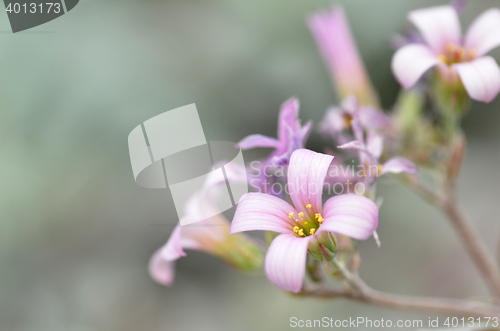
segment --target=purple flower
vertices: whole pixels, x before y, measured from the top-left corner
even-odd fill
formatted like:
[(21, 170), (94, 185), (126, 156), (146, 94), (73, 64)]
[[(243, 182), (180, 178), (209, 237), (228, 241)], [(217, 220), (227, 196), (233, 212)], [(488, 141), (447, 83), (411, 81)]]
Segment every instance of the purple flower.
[(341, 99), (353, 93), (363, 105), (378, 105), (378, 100), (360, 56), (353, 37), (345, 14), (341, 6), (335, 6), (330, 9), (332, 10), (316, 13), (309, 18), (307, 23), (312, 34), (315, 39), (324, 61), (330, 70), (332, 79), (336, 86)]
[(290, 158), (293, 152), (298, 149), (304, 148), (306, 141), (311, 131), (312, 125), (311, 120), (303, 127), (298, 119), (299, 107), (299, 101), (295, 98), (291, 98), (282, 104), (279, 116), (278, 131), (278, 139), (273, 138), (257, 134), (248, 136), (238, 143), (241, 149), (249, 149), (259, 147), (270, 147), (275, 149), (266, 160), (259, 162), (257, 166), (252, 165), (252, 170), (256, 171), (248, 174), (250, 186), (257, 191), (270, 194), (281, 197), (284, 193), (281, 191), (275, 192), (272, 188), (275, 183), (279, 183), (283, 176), (277, 176), (276, 174), (284, 173), (285, 168), (289, 163)]
[(436, 67), (441, 77), (451, 83), (461, 80), (467, 92), (472, 99), (489, 103), (493, 100), (500, 91), (500, 69), (492, 57), (484, 55), (500, 44), (500, 10), (495, 8), (487, 10), (475, 20), (469, 28), (464, 38), (462, 36), (457, 11), (451, 6), (439, 6), (410, 12), (408, 18), (419, 30), (426, 44), (410, 44), (399, 49), (395, 54), (392, 60), (392, 69), (397, 79), (405, 89), (413, 86), (428, 69)]
[(295, 98), (291, 98), (282, 104), (279, 116), (278, 131), (278, 139), (273, 138), (257, 134), (248, 136), (239, 142), (238, 144), (242, 150), (260, 147), (267, 147), (274, 148), (273, 153), (269, 156), (268, 161), (273, 165), (288, 165), (292, 153), (296, 150), (304, 147), (307, 139), (311, 131), (312, 122), (310, 120), (303, 128), (298, 118), (299, 108), (299, 100)]
[(414, 164), (410, 161), (402, 157), (395, 157), (390, 159), (382, 165), (379, 163), (383, 150), (383, 136), (370, 129), (365, 137), (358, 110), (353, 114), (352, 125), (352, 129), (356, 140), (354, 140), (337, 147), (341, 149), (353, 149), (358, 151), (359, 162), (364, 168), (365, 181), (370, 184), (378, 177), (386, 173), (401, 173), (416, 174), (417, 170)]
[(230, 230), (231, 235), (239, 232), (256, 230), (271, 231), (281, 233), (272, 241), (265, 258), (265, 269), (268, 279), (276, 286), (282, 289), (294, 292), (299, 292), (303, 284), (308, 247), (315, 246), (324, 249), (321, 242), (321, 237), (330, 237), (331, 233), (339, 233), (361, 241), (370, 237), (376, 229), (378, 222), (378, 209), (374, 202), (365, 197), (351, 194), (335, 196), (327, 200), (323, 209), (322, 202), (322, 190), (325, 177), (333, 157), (328, 155), (313, 152), (309, 150), (301, 149), (293, 152), (288, 170), (288, 186), (293, 206), (283, 200), (273, 196), (260, 193), (247, 193), (239, 202)]

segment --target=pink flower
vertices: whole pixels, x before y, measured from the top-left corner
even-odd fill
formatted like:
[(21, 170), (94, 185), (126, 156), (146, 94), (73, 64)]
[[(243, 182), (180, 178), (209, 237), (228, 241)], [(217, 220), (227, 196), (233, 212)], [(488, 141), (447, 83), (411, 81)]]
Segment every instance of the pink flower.
[(288, 186), (293, 206), (283, 200), (273, 196), (260, 193), (247, 193), (239, 202), (231, 227), (230, 234), (256, 230), (271, 231), (281, 233), (272, 241), (265, 258), (265, 269), (268, 279), (276, 286), (282, 289), (294, 292), (299, 292), (303, 284), (307, 254), (309, 245), (316, 245), (322, 249), (321, 237), (325, 235), (330, 236), (330, 232), (343, 234), (358, 240), (364, 240), (370, 237), (376, 229), (378, 222), (378, 208), (372, 201), (365, 197), (351, 194), (335, 196), (327, 200), (323, 209), (322, 202), (322, 191), (324, 180), (333, 156), (316, 153), (309, 150), (301, 149), (293, 152), (288, 171)]
[(500, 69), (492, 57), (484, 55), (500, 44), (500, 10), (495, 8), (487, 10), (475, 20), (469, 28), (464, 38), (462, 38), (460, 25), (456, 10), (451, 6), (439, 6), (410, 12), (408, 18), (419, 30), (426, 44), (410, 44), (399, 49), (395, 54), (392, 60), (392, 69), (397, 79), (405, 89), (413, 86), (428, 69), (436, 67), (441, 77), (451, 83), (461, 80), (467, 92), (472, 99), (485, 102), (491, 102), (500, 91)]
[(377, 133), (373, 130), (368, 130), (365, 138), (361, 117), (358, 110), (354, 110), (351, 125), (355, 140), (354, 140), (337, 147), (341, 149), (353, 149), (358, 151), (359, 161), (362, 166), (364, 166), (365, 178), (366, 183), (371, 184), (377, 177), (387, 173), (401, 173), (416, 174), (417, 172), (416, 166), (410, 161), (402, 157), (395, 157), (390, 159), (381, 165), (379, 162), (383, 151), (383, 144), (384, 146), (383, 136)]
[(359, 106), (357, 99), (353, 94), (344, 99), (339, 107), (332, 107), (328, 109), (320, 125), (320, 130), (323, 135), (332, 137), (335, 140), (340, 144), (347, 143), (350, 139), (345, 134), (346, 131), (350, 131), (352, 129), (351, 124), (355, 111), (358, 111), (362, 127), (367, 129), (380, 130), (388, 130), (392, 125), (392, 120), (379, 109), (372, 106)]
[[(220, 258), (229, 265), (240, 270), (252, 271), (259, 268), (262, 262), (262, 250), (248, 237), (239, 233), (237, 237), (229, 235), (230, 224), (221, 214), (205, 220), (183, 226), (177, 225), (165, 245), (156, 251), (151, 258), (149, 264), (149, 271), (152, 278), (163, 285), (171, 285), (174, 280), (174, 262), (181, 257), (187, 256), (183, 249), (197, 250)], [(186, 218), (200, 219), (200, 212), (209, 208), (214, 208), (218, 195), (225, 187), (225, 182), (218, 182), (214, 176), (208, 176), (204, 187), (196, 194), (191, 197), (186, 206)], [(225, 165), (226, 174), (230, 182), (240, 181), (247, 177), (242, 175), (245, 170)]]
[(363, 105), (378, 105), (377, 96), (372, 86), (353, 37), (345, 14), (341, 6), (335, 6), (329, 11), (320, 12), (313, 15), (308, 19), (308, 26), (315, 39), (324, 60), (331, 72), (331, 76), (338, 90), (341, 99), (353, 93)]

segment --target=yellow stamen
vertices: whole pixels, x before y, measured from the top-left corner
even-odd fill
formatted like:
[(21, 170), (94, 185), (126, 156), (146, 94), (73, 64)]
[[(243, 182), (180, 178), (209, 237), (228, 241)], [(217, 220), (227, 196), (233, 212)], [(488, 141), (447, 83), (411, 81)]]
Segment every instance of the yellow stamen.
[(450, 53), (454, 53), (456, 49), (456, 45), (453, 43), (449, 43), (446, 48), (446, 50)]
[(299, 229), (298, 225), (297, 227), (296, 225), (293, 229), (294, 232), (297, 233), (298, 233)]
[(294, 214), (292, 211), (289, 215), (290, 218), (294, 218)]
[(301, 229), (298, 231), (298, 235), (302, 237), (303, 235), (304, 237), (304, 233), (303, 229)]
[(314, 235), (316, 230), (317, 229), (313, 228), (310, 230), (310, 234), (313, 235)]
[(477, 50), (472, 48), (470, 49), (469, 50), (469, 56), (472, 60), (473, 59), (477, 56)]
[(320, 216), (318, 219), (319, 224), (321, 225), (323, 223), (324, 219), (324, 218)]
[(379, 176), (380, 175), (383, 168), (383, 166), (379, 164), (377, 170), (377, 176)]
[(457, 62), (461, 62), (465, 54), (465, 50), (462, 48), (461, 48), (455, 52), (455, 56), (454, 60)]
[(299, 212), (298, 216), (299, 214), (299, 217), (303, 218), (301, 217), (304, 217), (304, 213), (303, 212)]
[(441, 62), (446, 63), (447, 63), (447, 59), (448, 60), (446, 56), (444, 55), (439, 55), (438, 58)]
[(312, 208), (311, 204), (307, 204), (306, 207), (307, 208), (309, 209)]
[(315, 213), (315, 218), (317, 218), (321, 217), (321, 214), (317, 213), (316, 215)]

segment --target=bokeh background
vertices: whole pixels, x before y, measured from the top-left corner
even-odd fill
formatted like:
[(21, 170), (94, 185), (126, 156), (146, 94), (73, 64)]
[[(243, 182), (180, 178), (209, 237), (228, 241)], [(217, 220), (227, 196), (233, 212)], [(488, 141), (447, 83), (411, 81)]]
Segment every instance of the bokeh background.
[[(61, 18), (28, 31), (12, 35), (5, 13), (0, 14), (0, 330), (32, 331), (149, 330), (288, 330), (290, 317), (301, 319), (364, 317), (375, 319), (424, 318), (432, 315), (393, 310), (342, 300), (324, 301), (294, 298), (272, 286), (264, 276), (241, 275), (214, 258), (193, 251), (177, 263), (176, 285), (168, 289), (153, 282), (146, 271), (149, 256), (166, 241), (177, 219), (169, 192), (143, 189), (134, 184), (128, 153), (127, 135), (137, 124), (160, 113), (190, 103), (196, 102), (208, 140), (238, 141), (252, 132), (275, 136), (279, 105), (293, 95), (301, 99), (301, 119), (319, 121), (327, 107), (337, 102), (327, 72), (304, 21), (307, 14), (330, 6), (332, 1), (244, 0), (104, 1), (84, 0), (73, 10)], [(461, 297), (486, 295), (486, 288), (450, 226), (439, 212), (397, 183), (388, 181), (378, 189), (384, 199), (379, 230), (382, 246), (378, 249), (373, 240), (361, 243), (361, 275), (373, 288), (405, 294)], [(488, 105), (474, 103), (463, 124), (469, 143), (459, 184), (460, 199), (466, 214), (474, 221), (491, 250), (499, 252), (500, 145), (500, 97)], [(366, 66), (387, 110), (393, 104), (399, 87), (391, 73), (389, 38), (409, 24), (405, 18), (407, 11), (447, 1), (351, 0), (343, 2)], [(465, 27), (485, 9), (500, 5), (496, 0), (471, 1), (461, 16)], [(308, 147), (319, 149), (324, 143), (315, 132)], [(258, 151), (247, 153), (246, 160), (259, 156)], [(500, 62), (500, 50), (491, 54)]]

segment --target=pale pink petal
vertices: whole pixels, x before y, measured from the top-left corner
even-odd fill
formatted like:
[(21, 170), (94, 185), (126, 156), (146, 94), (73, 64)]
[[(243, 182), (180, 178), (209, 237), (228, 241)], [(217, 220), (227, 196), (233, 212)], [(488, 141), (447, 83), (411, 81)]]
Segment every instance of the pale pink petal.
[(382, 169), (379, 175), (382, 175), (386, 173), (401, 173), (416, 174), (417, 172), (417, 168), (412, 162), (405, 158), (401, 157), (396, 157), (388, 160), (382, 167)]
[(330, 107), (327, 111), (320, 125), (320, 130), (323, 134), (335, 136), (347, 128), (346, 122), (344, 116), (344, 112), (340, 108), (334, 107)]
[(326, 201), (324, 208), (324, 221), (318, 231), (329, 231), (342, 234), (358, 240), (365, 240), (369, 238), (377, 228), (378, 222), (378, 209), (373, 201), (363, 196), (352, 194), (346, 194), (333, 197)]
[(357, 105), (350, 114), (352, 114), (351, 127), (353, 133), (356, 140), (360, 141), (360, 142), (364, 141), (364, 128), (361, 119), (360, 113), (360, 109)]
[(353, 149), (366, 152), (366, 148), (362, 142), (355, 140), (350, 142), (349, 142), (339, 146), (337, 146), (337, 148), (342, 149)]
[(357, 97), (353, 94), (351, 94), (343, 98), (343, 99), (340, 106), (343, 110), (352, 115), (359, 107), (359, 101)]
[(149, 266), (148, 267), (150, 275), (155, 281), (161, 284), (168, 286), (172, 284), (174, 280), (174, 264), (172, 261), (168, 261), (162, 258), (161, 248), (154, 253), (149, 262)]
[(252, 135), (248, 136), (242, 140), (238, 143), (239, 147), (244, 150), (258, 147), (262, 147), (277, 148), (280, 146), (280, 142), (276, 139), (258, 134), (254, 134), (256, 135)]
[(290, 221), (289, 215), (292, 211), (297, 215), (296, 210), (285, 201), (281, 199), (268, 194), (258, 193), (247, 193), (241, 198), (231, 224), (230, 235), (240, 232), (257, 230), (272, 231), (282, 233), (292, 233), (293, 227)]
[(367, 151), (377, 160), (379, 159), (382, 153), (383, 149), (383, 137), (379, 134), (373, 131), (369, 131), (367, 137)]
[[(322, 209), (322, 194), (324, 181), (330, 165), (333, 159), (333, 156), (318, 153), (304, 149), (299, 149), (292, 154), (288, 170), (288, 187), (291, 198), (297, 210), (301, 211), (312, 216), (316, 213), (320, 213)], [(307, 204), (311, 204), (312, 208), (306, 208)]]
[(281, 143), (286, 144), (290, 141), (290, 137), (292, 133), (300, 131), (300, 125), (298, 121), (298, 116), (300, 104), (298, 98), (291, 98), (283, 103), (281, 107), (279, 116), (278, 133), (278, 138)]
[(491, 102), (497, 95), (500, 91), (500, 70), (498, 65), (492, 57), (486, 56), (487, 57), (482, 57), (471, 62), (457, 64), (453, 66), (457, 71), (470, 97), (475, 100), (487, 103)]
[(296, 293), (300, 291), (302, 287), (304, 279), (307, 254), (308, 244), (310, 240), (313, 236), (299, 238), (291, 234), (279, 234), (272, 242), (266, 254), (265, 261), (265, 271), (267, 276), (271, 283), (280, 288), (287, 291), (291, 291)]
[(419, 44), (410, 44), (399, 49), (393, 57), (391, 65), (393, 73), (400, 84), (406, 89), (412, 87), (428, 69), (434, 66), (439, 62), (436, 56), (433, 55), (427, 46)]
[(371, 107), (360, 107), (359, 112), (361, 123), (364, 128), (371, 129), (381, 129), (389, 127), (392, 125), (392, 121), (390, 117), (385, 114), (384, 112), (377, 108)]
[(461, 41), (461, 33), (460, 24), (457, 13), (451, 6), (441, 6), (437, 7), (434, 7), (416, 10), (409, 13), (408, 18), (419, 30), (427, 44), (429, 45), (436, 55), (438, 55), (443, 52), (448, 44), (452, 43), (456, 45), (459, 45)]
[(171, 261), (175, 260), (186, 255), (183, 249), (181, 242), (181, 226), (177, 225), (175, 228), (166, 244), (160, 249), (163, 260)]
[(481, 56), (500, 45), (500, 9), (496, 8), (491, 8), (482, 14), (472, 23), (467, 32), (464, 45), (467, 50), (472, 49), (476, 51), (478, 56)]

